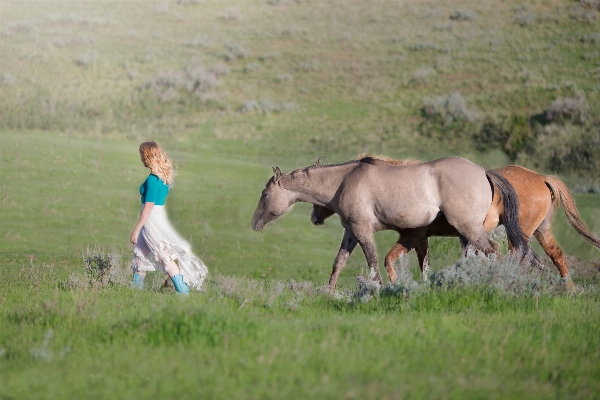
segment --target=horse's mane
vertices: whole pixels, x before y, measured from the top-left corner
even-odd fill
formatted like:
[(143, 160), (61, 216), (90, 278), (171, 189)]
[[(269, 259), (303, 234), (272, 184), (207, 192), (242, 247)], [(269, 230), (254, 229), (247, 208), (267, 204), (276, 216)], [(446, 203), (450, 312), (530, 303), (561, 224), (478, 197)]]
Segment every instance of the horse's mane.
[(423, 161), (416, 159), (412, 158), (408, 158), (403, 160), (394, 159), (384, 155), (377, 155), (375, 156), (367, 154), (359, 154), (354, 160), (360, 161), (373, 160), (380, 160), (395, 165), (404, 165), (421, 164)]
[(321, 157), (312, 165), (289, 172), (282, 175), (290, 177), (291, 179), (295, 179), (296, 175), (301, 172), (309, 175), (311, 170), (321, 168), (339, 166), (345, 165), (358, 162), (364, 162), (371, 163), (375, 160), (380, 160), (395, 165), (409, 165), (422, 163), (422, 161), (414, 158), (409, 158), (402, 160), (394, 159), (384, 155), (373, 156), (368, 154), (360, 154), (352, 160), (337, 164), (324, 164), (320, 162), (322, 157)]

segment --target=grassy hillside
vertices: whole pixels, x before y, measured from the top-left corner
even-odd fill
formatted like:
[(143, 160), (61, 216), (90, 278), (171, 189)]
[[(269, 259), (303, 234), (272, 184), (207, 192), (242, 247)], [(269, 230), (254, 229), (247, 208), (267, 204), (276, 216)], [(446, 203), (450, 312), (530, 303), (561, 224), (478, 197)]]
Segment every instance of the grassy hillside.
[[(388, 286), (378, 295), (356, 280), (367, 264), (358, 248), (340, 277), (340, 290), (334, 295), (323, 290), (343, 233), (335, 216), (320, 228), (309, 224), (309, 205), (301, 204), (258, 234), (250, 229), (250, 218), (274, 165), (286, 171), (320, 162), (337, 163), (365, 153), (426, 159), (458, 154), (489, 168), (514, 163), (557, 175), (572, 188), (580, 212), (589, 228), (600, 235), (600, 102), (600, 6), (596, 0), (484, 1), (436, 1), (186, 0), (166, 1), (0, 1), (0, 306), (0, 398), (153, 398), (157, 397), (256, 398), (588, 398), (598, 391), (598, 280), (576, 276), (577, 294), (566, 296), (554, 270), (542, 281), (527, 277), (518, 294), (498, 287), (515, 276), (495, 276), (484, 284), (440, 287), (415, 284)], [(205, 290), (182, 299), (163, 287), (161, 274), (151, 274), (142, 293), (126, 286), (131, 249), (127, 239), (139, 212), (138, 188), (148, 172), (140, 163), (137, 148), (142, 140), (157, 140), (167, 151), (178, 171), (167, 205), (170, 219), (208, 266), (211, 274)], [(83, 256), (96, 247), (121, 254), (119, 282), (103, 286), (85, 274)], [(600, 253), (574, 232), (559, 209), (553, 225), (556, 238), (567, 253), (585, 260), (598, 258)], [(436, 272), (460, 259), (457, 239), (431, 239), (431, 262)], [(389, 231), (376, 234), (380, 261), (397, 237)], [(497, 264), (482, 264), (474, 269), (476, 277), (495, 271)], [(411, 253), (409, 268), (417, 276), (416, 258)]]
[[(252, 143), (249, 154), (280, 155), (287, 157), (352, 155), (361, 151), (428, 157), (460, 153), (477, 159), (470, 136), (478, 134), (486, 120), (500, 137), (490, 139), (492, 147), (505, 148), (513, 157), (522, 152), (520, 162), (548, 168), (554, 164), (526, 158), (544, 156), (527, 150), (525, 145), (538, 137), (522, 137), (523, 129), (530, 133), (534, 119), (549, 109), (570, 120), (598, 115), (598, 13), (594, 2), (561, 1), (523, 2), (437, 1), (365, 2), (361, 1), (321, 2), (283, 1), (80, 2), (7, 2), (3, 2), (0, 70), (2, 74), (1, 127), (17, 129), (40, 129), (80, 136), (126, 137), (135, 141), (148, 137), (203, 138), (201, 131), (219, 139), (237, 139)], [(447, 109), (442, 100), (460, 92), (459, 102)], [(437, 116), (458, 126), (438, 126)], [(433, 105), (429, 115), (422, 114), (426, 104)], [(496, 157), (485, 164), (505, 163)], [(558, 98), (573, 100), (553, 105)]]

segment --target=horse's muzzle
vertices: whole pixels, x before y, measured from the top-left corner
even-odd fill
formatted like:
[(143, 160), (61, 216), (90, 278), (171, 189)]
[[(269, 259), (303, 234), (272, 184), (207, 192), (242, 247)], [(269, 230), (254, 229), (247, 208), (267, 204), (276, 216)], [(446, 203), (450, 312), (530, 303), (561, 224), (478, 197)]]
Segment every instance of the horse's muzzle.
[(324, 225), (324, 219), (321, 219), (317, 217), (314, 213), (314, 210), (311, 210), (310, 217), (311, 222), (316, 226)]
[(263, 221), (262, 220), (258, 220), (256, 221), (252, 221), (252, 229), (257, 232), (262, 230), (263, 229), (265, 225)]

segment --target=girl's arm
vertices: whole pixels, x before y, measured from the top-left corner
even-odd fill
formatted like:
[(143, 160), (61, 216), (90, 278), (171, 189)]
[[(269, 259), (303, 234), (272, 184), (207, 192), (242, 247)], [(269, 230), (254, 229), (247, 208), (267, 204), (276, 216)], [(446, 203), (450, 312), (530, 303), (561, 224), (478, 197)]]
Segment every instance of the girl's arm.
[(147, 221), (154, 206), (154, 202), (146, 202), (138, 220), (138, 221), (133, 230), (130, 237), (130, 241), (132, 244), (136, 244), (141, 229), (145, 223)]

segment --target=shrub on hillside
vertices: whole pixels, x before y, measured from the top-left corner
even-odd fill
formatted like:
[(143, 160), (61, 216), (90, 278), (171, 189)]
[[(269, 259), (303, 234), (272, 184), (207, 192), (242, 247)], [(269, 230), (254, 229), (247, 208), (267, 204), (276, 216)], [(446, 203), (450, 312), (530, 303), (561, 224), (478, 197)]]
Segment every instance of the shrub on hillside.
[(600, 0), (577, 0), (581, 5), (587, 8), (598, 10), (600, 10)]
[(427, 119), (434, 120), (438, 120), (445, 125), (448, 125), (456, 121), (461, 122), (475, 122), (478, 116), (477, 111), (473, 108), (469, 108), (466, 101), (461, 94), (459, 92), (451, 94), (450, 96), (439, 96), (435, 98), (424, 99), (424, 105), (422, 109), (423, 114)]
[(80, 55), (74, 60), (75, 64), (79, 66), (86, 67), (91, 64), (96, 60), (97, 56), (97, 54), (95, 50)]
[(280, 54), (278, 51), (273, 51), (271, 52), (265, 53), (260, 56), (259, 59), (262, 61), (279, 58)]
[(161, 103), (171, 102), (180, 96), (180, 89), (184, 89), (188, 92), (199, 96), (205, 99), (206, 93), (215, 89), (219, 84), (219, 77), (229, 74), (229, 68), (221, 64), (217, 64), (207, 69), (201, 64), (190, 62), (184, 69), (177, 71), (169, 70), (160, 72), (156, 75), (148, 79), (145, 84), (139, 89), (150, 89), (159, 98)]
[(417, 83), (428, 83), (430, 79), (436, 75), (436, 71), (434, 68), (427, 66), (429, 67), (424, 67), (417, 70), (413, 72), (412, 82)]
[(600, 192), (600, 179), (596, 179), (595, 181), (587, 183), (581, 183), (575, 184), (575, 185), (572, 191), (575, 193), (594, 194), (599, 194)]
[(590, 121), (582, 125), (570, 123), (554, 123), (544, 126), (536, 136), (535, 140), (519, 154), (519, 158), (527, 161), (537, 167), (555, 173), (599, 176), (600, 172), (600, 132), (597, 127), (597, 121)]
[(519, 12), (515, 13), (515, 21), (518, 25), (523, 26), (528, 26), (534, 24), (537, 20), (537, 16), (533, 13), (527, 12), (521, 11), (523, 12)]
[(438, 139), (445, 143), (451, 143), (455, 145), (459, 145), (464, 144), (469, 141), (471, 137), (478, 128), (479, 124), (479, 118), (476, 110), (468, 106), (466, 101), (460, 93), (455, 93), (449, 96), (439, 96), (435, 98), (425, 98), (421, 113), (423, 120), (418, 127), (419, 132), (426, 137)]
[(224, 45), (225, 49), (225, 53), (223, 55), (226, 61), (233, 61), (239, 59), (245, 59), (251, 55), (251, 51), (238, 44), (232, 43), (228, 43)]
[(248, 64), (244, 67), (244, 72), (246, 73), (250, 73), (256, 70), (260, 69), (261, 65), (257, 62), (252, 62)]
[(545, 110), (545, 116), (548, 121), (556, 121), (568, 119), (572, 122), (583, 122), (586, 118), (586, 112), (588, 107), (584, 92), (578, 90), (573, 97), (559, 97), (553, 101), (551, 105)]
[[(570, 18), (578, 22), (590, 24), (596, 19), (596, 12), (594, 11), (594, 7), (590, 7), (590, 6), (586, 4), (581, 4), (583, 5), (579, 5), (567, 7), (568, 14)], [(593, 4), (593, 0), (589, 2)]]
[(450, 15), (450, 19), (460, 21), (468, 21), (473, 20), (477, 18), (477, 14), (474, 12), (470, 10), (456, 10)]
[(534, 132), (531, 128), (529, 119), (523, 115), (513, 116), (486, 116), (480, 128), (474, 131), (471, 138), (477, 150), (482, 151), (488, 151), (494, 149), (500, 149), (508, 155), (513, 160), (530, 142), (534, 137)]
[(290, 102), (278, 103), (273, 101), (269, 99), (264, 99), (259, 102), (253, 100), (249, 100), (243, 103), (242, 105), (238, 110), (239, 112), (244, 113), (256, 111), (259, 111), (265, 114), (292, 111), (298, 107), (294, 102)]
[(593, 33), (585, 34), (580, 38), (581, 42), (586, 43), (595, 43), (600, 42), (600, 32), (595, 32)]
[(2, 74), (1, 78), (2, 86), (12, 86), (16, 83), (16, 79), (10, 74)]

